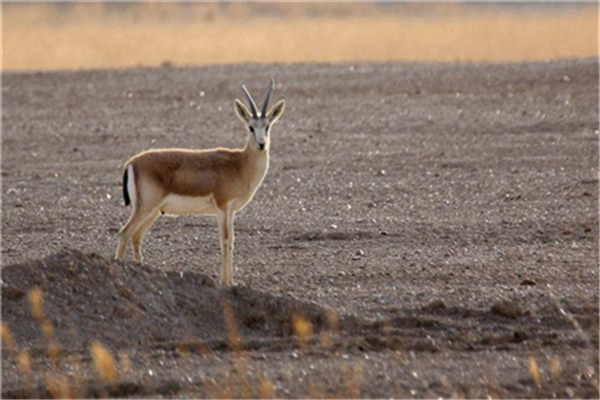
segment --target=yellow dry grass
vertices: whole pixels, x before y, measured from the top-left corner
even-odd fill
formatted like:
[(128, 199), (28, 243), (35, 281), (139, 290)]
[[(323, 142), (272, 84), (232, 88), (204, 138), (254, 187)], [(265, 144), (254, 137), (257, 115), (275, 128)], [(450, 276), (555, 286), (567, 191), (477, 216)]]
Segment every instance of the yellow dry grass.
[(312, 324), (307, 320), (299, 316), (294, 316), (292, 321), (293, 327), (294, 332), (298, 341), (300, 350), (304, 351), (306, 349), (309, 339), (313, 336), (313, 331)]
[(26, 374), (31, 374), (33, 370), (32, 367), (32, 362), (31, 357), (29, 353), (29, 351), (25, 350), (21, 352), (20, 352), (17, 358), (17, 364), (22, 372)]
[(537, 362), (534, 357), (530, 357), (529, 360), (529, 369), (533, 379), (537, 387), (541, 387), (541, 381), (539, 369)]
[(11, 350), (15, 348), (15, 342), (12, 334), (8, 325), (4, 322), (2, 322), (1, 325), (1, 330), (2, 348), (6, 348)]
[(118, 373), (112, 356), (109, 350), (100, 343), (94, 340), (90, 347), (90, 351), (92, 355), (93, 361), (97, 371), (102, 380), (116, 386), (118, 382)]
[(598, 56), (598, 6), (593, 4), (569, 8), (524, 10), (476, 9), (447, 5), (440, 10), (432, 5), (420, 12), (389, 12), (359, 3), (338, 5), (342, 11), (314, 15), (302, 8), (317, 7), (310, 4), (285, 5), (232, 3), (224, 7), (209, 3), (194, 7), (174, 4), (150, 3), (115, 11), (100, 3), (84, 3), (73, 5), (69, 11), (58, 12), (56, 5), (42, 3), (2, 7), (2, 67), (4, 71), (109, 68), (159, 65), (168, 62), (178, 65), (198, 65), (249, 62), (263, 62), (420, 61), (479, 61), (498, 62)]
[(275, 389), (273, 383), (269, 379), (264, 376), (260, 376), (258, 379), (258, 383), (259, 399), (272, 399), (276, 398), (275, 393)]
[(46, 374), (46, 379), (45, 379), (48, 390), (54, 399), (71, 399), (76, 398), (71, 390), (72, 386), (67, 376), (53, 376), (49, 374)]
[(43, 303), (43, 294), (40, 288), (36, 287), (30, 291), (28, 295), (30, 303), (32, 310), (32, 314), (35, 320), (40, 323), (46, 319), (44, 312)]

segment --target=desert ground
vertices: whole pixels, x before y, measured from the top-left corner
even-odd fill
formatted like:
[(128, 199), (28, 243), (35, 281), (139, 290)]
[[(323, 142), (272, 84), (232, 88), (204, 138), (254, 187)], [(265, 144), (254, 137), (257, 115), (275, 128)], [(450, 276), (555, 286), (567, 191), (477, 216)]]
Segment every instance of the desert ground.
[[(496, 64), (446, 63), (239, 64), (226, 66), (141, 68), (68, 72), (2, 73), (2, 397), (355, 397), (598, 398), (598, 213), (599, 71), (597, 59)], [(244, 80), (256, 98), (264, 96), (271, 76), (278, 81), (273, 100), (286, 99), (286, 112), (271, 132), (270, 170), (252, 202), (235, 218), (235, 288), (219, 289), (220, 261), (217, 222), (212, 216), (161, 217), (144, 240), (144, 265), (113, 261), (118, 232), (130, 216), (122, 198), (122, 166), (134, 153), (151, 148), (242, 147), (245, 139), (244, 127), (234, 114), (233, 99), (242, 97), (241, 84)]]

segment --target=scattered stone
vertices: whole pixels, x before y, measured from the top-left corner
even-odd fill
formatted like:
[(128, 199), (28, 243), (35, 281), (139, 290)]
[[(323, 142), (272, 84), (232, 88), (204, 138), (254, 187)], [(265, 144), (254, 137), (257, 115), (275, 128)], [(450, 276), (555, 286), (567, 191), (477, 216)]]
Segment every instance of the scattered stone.
[(537, 283), (533, 280), (529, 279), (525, 279), (519, 284), (522, 286), (535, 286), (536, 284)]
[(427, 305), (428, 306), (423, 307), (424, 310), (432, 311), (441, 310), (445, 310), (447, 307), (444, 301), (440, 299), (436, 300), (434, 300)]
[(2, 288), (2, 295), (3, 299), (6, 299), (14, 301), (18, 300), (24, 297), (25, 293), (25, 292), (17, 288), (11, 287), (5, 287), (7, 288)]
[(492, 306), (490, 310), (491, 314), (502, 317), (511, 319), (515, 319), (523, 315), (523, 310), (521, 306), (518, 302), (514, 301), (508, 301), (504, 300), (497, 303)]
[(522, 342), (528, 339), (529, 338), (528, 334), (524, 331), (520, 330), (515, 330), (513, 333), (514, 341), (518, 342)]

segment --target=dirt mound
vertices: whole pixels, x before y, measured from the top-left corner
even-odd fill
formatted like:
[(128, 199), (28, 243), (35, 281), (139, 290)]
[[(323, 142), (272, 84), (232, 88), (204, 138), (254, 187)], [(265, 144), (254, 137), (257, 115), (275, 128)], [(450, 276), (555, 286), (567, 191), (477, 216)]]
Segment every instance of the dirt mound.
[[(95, 339), (115, 348), (164, 342), (194, 340), (226, 342), (229, 335), (226, 315), (233, 315), (236, 328), (245, 338), (272, 336), (288, 336), (293, 333), (292, 318), (299, 316), (309, 321), (317, 332), (327, 327), (329, 312), (323, 308), (285, 296), (271, 296), (243, 286), (225, 290), (218, 288), (209, 277), (194, 273), (161, 272), (146, 265), (112, 261), (96, 254), (85, 254), (76, 250), (66, 249), (43, 259), (8, 266), (2, 269), (2, 321), (7, 323), (17, 343), (35, 347), (42, 346), (46, 339), (40, 318), (34, 316), (30, 294), (37, 287), (42, 293), (44, 319), (51, 321), (58, 345), (62, 348), (85, 348)], [(223, 312), (230, 309), (231, 313)]]

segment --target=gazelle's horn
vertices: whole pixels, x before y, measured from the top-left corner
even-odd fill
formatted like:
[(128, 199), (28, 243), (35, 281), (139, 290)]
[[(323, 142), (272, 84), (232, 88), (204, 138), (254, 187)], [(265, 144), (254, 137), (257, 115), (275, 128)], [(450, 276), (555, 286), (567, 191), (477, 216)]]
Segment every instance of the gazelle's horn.
[(261, 115), (263, 118), (265, 116), (267, 112), (268, 104), (270, 100), (272, 93), (275, 87), (275, 83), (274, 79), (271, 78), (271, 85), (269, 91), (266, 96), (263, 106), (262, 110)]
[(257, 108), (255, 103), (253, 99), (247, 89), (244, 83), (243, 82), (242, 87), (243, 91), (247, 98), (251, 109), (252, 114), (254, 118), (258, 118)]

